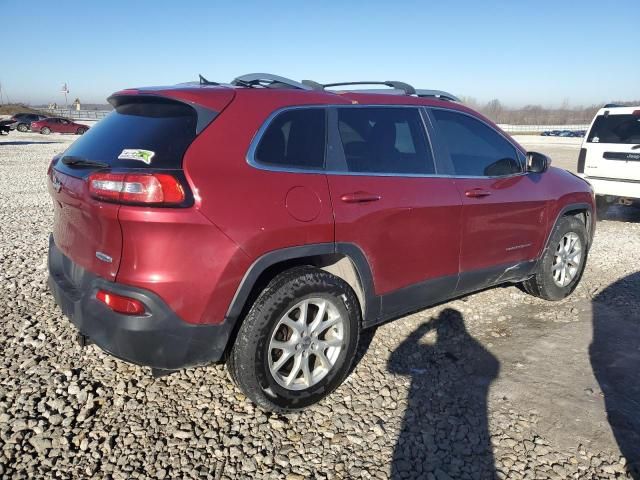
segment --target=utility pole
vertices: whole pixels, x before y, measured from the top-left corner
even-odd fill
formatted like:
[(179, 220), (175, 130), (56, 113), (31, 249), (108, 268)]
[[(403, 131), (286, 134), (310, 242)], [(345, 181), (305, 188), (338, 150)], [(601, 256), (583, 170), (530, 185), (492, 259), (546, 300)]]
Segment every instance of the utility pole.
[(69, 83), (65, 82), (62, 87), (62, 92), (64, 93), (65, 97), (65, 109), (69, 109), (68, 108), (67, 94), (69, 93), (68, 84)]
[(3, 105), (2, 86), (1, 81), (0, 84), (0, 105)]

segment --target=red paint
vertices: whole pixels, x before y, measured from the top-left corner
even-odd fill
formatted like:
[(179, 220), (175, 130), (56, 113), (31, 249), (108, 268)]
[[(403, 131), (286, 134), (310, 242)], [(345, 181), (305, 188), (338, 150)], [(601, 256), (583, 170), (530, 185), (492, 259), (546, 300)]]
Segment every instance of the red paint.
[(77, 134), (80, 130), (87, 131), (90, 127), (86, 125), (76, 123), (69, 119), (65, 119), (57, 117), (51, 117), (31, 123), (31, 132), (40, 132), (45, 127), (49, 128), (50, 132), (59, 133)]
[(304, 222), (309, 222), (317, 218), (322, 208), (322, 201), (313, 191), (305, 187), (295, 186), (290, 189), (287, 193), (285, 201), (285, 205), (287, 210), (294, 219)]
[[(334, 202), (336, 241), (356, 243), (363, 251), (373, 272), (375, 293), (380, 295), (417, 282), (441, 276), (457, 274), (460, 237), (461, 200), (455, 187), (449, 179), (427, 178), (376, 177), (327, 175)], [(360, 202), (343, 201), (343, 197), (352, 195), (360, 190), (368, 193), (359, 196), (379, 197), (379, 200)]]
[[(52, 168), (49, 178), (48, 188), (53, 200), (54, 211), (53, 232), (54, 241), (60, 250), (83, 268), (109, 280), (115, 280), (120, 260), (122, 244), (121, 226), (118, 220), (120, 205), (94, 200), (89, 193), (88, 183), (82, 179), (71, 177)], [(96, 257), (96, 252), (100, 252), (112, 258), (111, 262), (102, 261)]]

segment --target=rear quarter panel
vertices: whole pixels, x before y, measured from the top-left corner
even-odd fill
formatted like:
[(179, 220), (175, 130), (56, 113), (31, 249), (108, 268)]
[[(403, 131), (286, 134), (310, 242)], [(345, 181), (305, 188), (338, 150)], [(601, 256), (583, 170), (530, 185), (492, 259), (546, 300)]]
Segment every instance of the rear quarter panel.
[(199, 207), (207, 217), (254, 259), (267, 252), (282, 248), (313, 243), (334, 242), (333, 214), (326, 176), (322, 173), (295, 173), (271, 171), (253, 167), (247, 163), (247, 152), (254, 135), (272, 112), (284, 106), (326, 103), (326, 95), (304, 92), (300, 95), (290, 94), (290, 104), (283, 103), (282, 92), (249, 91), (237, 94), (233, 102), (191, 146), (185, 158), (184, 168), (193, 185)]

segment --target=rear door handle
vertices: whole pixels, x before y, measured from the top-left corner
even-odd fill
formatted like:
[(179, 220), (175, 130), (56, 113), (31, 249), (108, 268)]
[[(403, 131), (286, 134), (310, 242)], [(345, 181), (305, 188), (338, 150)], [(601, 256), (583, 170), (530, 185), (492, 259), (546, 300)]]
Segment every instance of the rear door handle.
[(465, 196), (471, 198), (479, 198), (486, 197), (491, 195), (491, 191), (479, 188), (475, 188), (470, 190), (465, 191)]
[(345, 194), (340, 197), (343, 202), (350, 203), (363, 203), (377, 201), (382, 198), (380, 195), (361, 191)]

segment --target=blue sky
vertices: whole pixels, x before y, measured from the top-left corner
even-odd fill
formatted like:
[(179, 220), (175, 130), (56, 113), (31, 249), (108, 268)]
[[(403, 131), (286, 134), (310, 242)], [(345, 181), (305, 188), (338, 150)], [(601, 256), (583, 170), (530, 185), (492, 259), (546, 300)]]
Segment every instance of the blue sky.
[(199, 72), (211, 80), (228, 81), (241, 73), (270, 72), (298, 79), (307, 78), (322, 82), (378, 79), (402, 80), (421, 88), (436, 88), (486, 101), (496, 97), (510, 106), (536, 103), (555, 106), (567, 100), (574, 105), (640, 98), (640, 62), (638, 39), (640, 0), (524, 1), (489, 0), (405, 1), (240, 1), (56, 1), (52, 2), (0, 0), (0, 16), (5, 47), (0, 54), (0, 82), (11, 100), (33, 103), (65, 102), (59, 86), (68, 81), (71, 98), (79, 97), (83, 102), (100, 103), (112, 92), (125, 87), (170, 84), (196, 79)]

